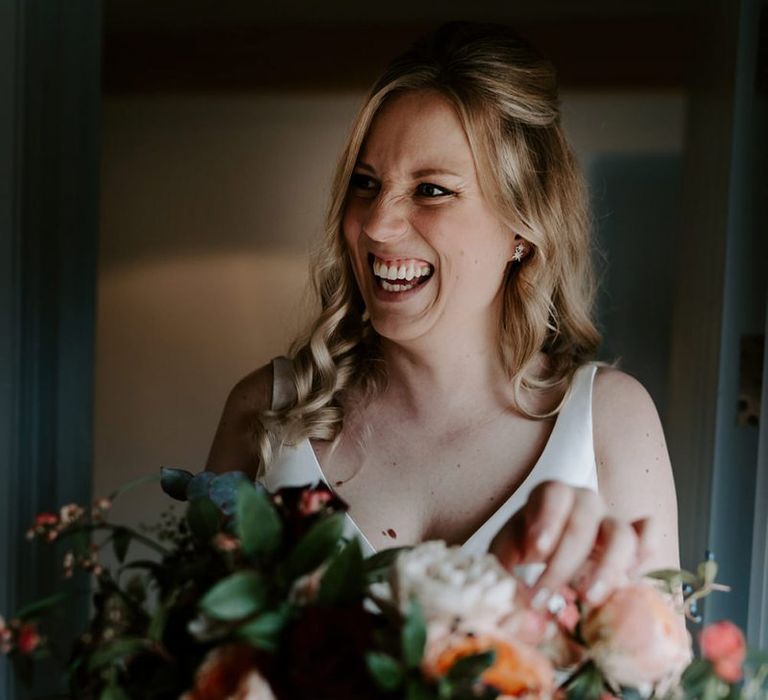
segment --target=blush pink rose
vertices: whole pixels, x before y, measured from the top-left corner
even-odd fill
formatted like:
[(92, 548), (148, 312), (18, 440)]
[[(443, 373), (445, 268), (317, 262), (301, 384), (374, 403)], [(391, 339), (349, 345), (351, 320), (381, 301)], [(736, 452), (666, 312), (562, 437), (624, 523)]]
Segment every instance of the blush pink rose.
[(636, 688), (659, 684), (666, 686), (676, 681), (692, 658), (690, 636), (685, 628), (681, 614), (675, 611), (672, 601), (649, 582), (636, 582), (617, 589), (599, 606), (591, 610), (584, 620), (582, 631), (590, 655), (609, 681), (616, 684)]
[(726, 619), (709, 625), (702, 630), (699, 638), (702, 656), (713, 664), (715, 673), (722, 679), (729, 683), (735, 683), (741, 680), (743, 673), (742, 669), (746, 656), (746, 642), (740, 629), (734, 624)]

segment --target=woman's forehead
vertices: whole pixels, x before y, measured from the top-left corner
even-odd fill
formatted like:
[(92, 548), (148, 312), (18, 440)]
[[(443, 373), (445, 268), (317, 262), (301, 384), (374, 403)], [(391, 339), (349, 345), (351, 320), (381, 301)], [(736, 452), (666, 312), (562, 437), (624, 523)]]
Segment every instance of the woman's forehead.
[(414, 178), (439, 172), (463, 176), (474, 167), (471, 150), (463, 127), (452, 105), (444, 98), (433, 93), (406, 93), (386, 102), (375, 116), (361, 147), (356, 166), (374, 171), (378, 168), (395, 167)]

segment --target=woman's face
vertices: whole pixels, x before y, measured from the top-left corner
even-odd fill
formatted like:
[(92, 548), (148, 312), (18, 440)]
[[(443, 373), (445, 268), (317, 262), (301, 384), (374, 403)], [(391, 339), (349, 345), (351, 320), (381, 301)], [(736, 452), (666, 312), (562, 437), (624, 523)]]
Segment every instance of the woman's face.
[(430, 333), (472, 332), (490, 321), (495, 322), (504, 272), (515, 248), (514, 234), (499, 221), (480, 192), (473, 158), (464, 130), (450, 102), (435, 92), (408, 92), (389, 99), (377, 113), (362, 146), (349, 186), (342, 227), (355, 275), (375, 330), (381, 335), (396, 341), (414, 340)]

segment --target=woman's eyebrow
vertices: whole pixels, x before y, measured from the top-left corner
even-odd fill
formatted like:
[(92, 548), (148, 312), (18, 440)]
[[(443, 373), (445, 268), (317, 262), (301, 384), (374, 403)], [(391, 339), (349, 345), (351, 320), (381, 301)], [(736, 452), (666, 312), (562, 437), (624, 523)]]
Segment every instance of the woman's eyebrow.
[[(447, 175), (455, 177), (463, 177), (460, 174), (444, 168), (422, 168), (412, 172), (410, 177), (419, 178), (434, 175)], [(376, 172), (372, 166), (362, 161), (357, 161), (355, 166), (370, 171), (372, 174)]]

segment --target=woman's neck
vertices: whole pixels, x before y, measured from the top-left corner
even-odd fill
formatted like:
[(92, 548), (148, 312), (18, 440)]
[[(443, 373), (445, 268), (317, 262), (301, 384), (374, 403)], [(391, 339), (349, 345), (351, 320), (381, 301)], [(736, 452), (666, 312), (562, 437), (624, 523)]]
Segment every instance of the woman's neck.
[(439, 414), (460, 416), (470, 411), (475, 414), (507, 409), (510, 404), (511, 387), (496, 344), (477, 334), (458, 334), (444, 341), (400, 343), (382, 337), (380, 346), (388, 378), (388, 384), (385, 394), (386, 400), (414, 420), (428, 419)]

